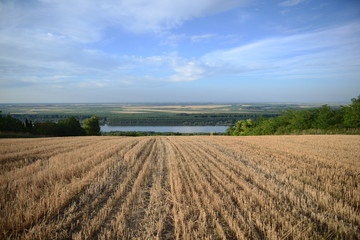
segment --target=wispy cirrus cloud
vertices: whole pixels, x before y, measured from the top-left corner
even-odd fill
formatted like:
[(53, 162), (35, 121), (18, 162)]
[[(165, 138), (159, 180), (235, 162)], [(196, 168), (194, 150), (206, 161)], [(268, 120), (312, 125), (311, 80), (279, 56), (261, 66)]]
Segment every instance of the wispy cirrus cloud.
[(327, 78), (334, 74), (339, 75), (348, 75), (348, 72), (354, 78), (360, 75), (360, 23), (357, 22), (339, 27), (303, 34), (296, 34), (288, 36), (266, 39), (242, 46), (226, 50), (216, 51), (204, 55), (201, 60), (220, 73), (225, 74), (224, 70), (232, 74), (237, 74), (244, 77), (252, 75), (273, 80), (281, 78), (291, 78), (301, 76), (302, 79)]
[(216, 34), (204, 34), (202, 35), (195, 35), (191, 37), (191, 41), (195, 42), (199, 42), (203, 41), (216, 37)]
[(184, 64), (177, 66), (174, 67), (174, 71), (177, 73), (171, 76), (170, 75), (170, 80), (174, 82), (192, 81), (201, 79), (205, 77), (206, 71), (201, 65), (195, 62), (189, 61)]
[[(90, 45), (97, 42), (106, 41), (106, 29), (111, 29), (120, 33), (127, 31), (138, 34), (150, 32), (157, 34), (165, 45), (176, 46), (181, 39), (185, 38), (185, 34), (174, 34), (168, 31), (191, 19), (217, 13), (246, 4), (249, 0), (231, 0), (183, 1), (157, 0), (150, 1), (144, 0), (124, 0), (120, 1), (110, 0), (98, 1), (92, 0), (86, 1), (54, 0), (40, 0), (38, 1), (10, 1), (0, 2), (0, 72), (10, 80), (16, 75), (18, 79), (24, 79), (23, 74), (38, 79), (40, 84), (45, 81), (52, 82), (50, 76), (67, 74), (74, 82), (77, 78), (84, 79), (99, 75), (104, 79), (119, 79), (125, 76), (131, 79), (132, 72), (146, 72), (147, 67), (137, 66), (142, 61), (140, 55), (130, 58), (125, 55), (108, 53)], [(176, 77), (181, 66), (168, 64), (165, 71), (170, 73), (164, 79), (176, 79), (181, 82), (181, 77)], [(191, 79), (197, 79), (189, 74), (184, 74), (184, 81)], [(195, 69), (195, 66), (184, 64), (183, 69)], [(175, 57), (171, 62), (177, 61)]]
[(218, 0), (196, 1), (186, 0), (182, 1), (160, 0), (124, 0), (120, 1), (110, 0), (99, 1), (93, 0), (84, 1), (56, 0), (52, 1), (42, 0), (40, 1), (12, 1), (0, 3), (0, 24), (1, 28), (24, 28), (28, 30), (39, 30), (46, 33), (46, 32), (58, 34), (75, 41), (86, 42), (96, 41), (101, 39), (103, 30), (109, 27), (120, 28), (133, 32), (163, 32), (178, 26), (185, 22), (194, 18), (206, 16), (244, 5), (251, 0)]
[(305, 1), (306, 0), (284, 0), (286, 1), (282, 1), (279, 5), (285, 7), (295, 6)]
[[(66, 76), (57, 78), (62, 78), (65, 84), (72, 84), (71, 78), (91, 79), (95, 76), (99, 78), (96, 82), (91, 80), (89, 84), (83, 83), (77, 86), (88, 87), (100, 87), (125, 82), (134, 84), (145, 81), (156, 82), (182, 82), (198, 80), (213, 76), (237, 75), (241, 77), (255, 76), (260, 73), (260, 76), (272, 80), (282, 78), (298, 77), (306, 79), (311, 78), (317, 78), (321, 74), (325, 78), (334, 74), (340, 75), (350, 71), (353, 77), (360, 72), (360, 30), (360, 23), (357, 22), (343, 26), (304, 34), (295, 34), (290, 36), (265, 39), (231, 49), (210, 52), (198, 58), (189, 58), (180, 57), (175, 53), (145, 57), (137, 56), (112, 56), (97, 50), (89, 49), (79, 49), (74, 46), (69, 46), (62, 48), (55, 52), (48, 48), (49, 53), (42, 55), (37, 55), (36, 46), (39, 41), (28, 41), (27, 45), (14, 44), (19, 48), (16, 56), (12, 50), (11, 55), (6, 53), (0, 56), (0, 66), (3, 73), (9, 74), (15, 70), (1, 63), (13, 62), (12, 66), (17, 66), (17, 70), (21, 72), (21, 68), (27, 69), (27, 72), (42, 72), (44, 76), (39, 77), (31, 76), (32, 82), (28, 81), (29, 77), (20, 79), (28, 84), (42, 84), (46, 82), (56, 83), (56, 79), (52, 76)], [(106, 85), (98, 84), (102, 81), (107, 81)], [(46, 39), (42, 41), (51, 41)]]
[[(227, 92), (224, 82), (231, 83), (232, 89), (241, 88), (244, 82), (262, 78), (264, 83), (272, 83), (281, 78), (285, 84), (293, 79), (318, 81), (319, 85), (324, 84), (329, 79), (334, 82), (340, 79), (349, 85), (343, 92), (351, 90), (350, 83), (355, 83), (359, 74), (359, 53), (360, 31), (358, 3), (340, 5), (334, 0), (329, 0), (324, 7), (317, 9), (308, 9), (307, 0), (280, 0), (278, 4), (257, 0), (201, 0), (197, 1), (147, 0), (35, 0), (29, 1), (14, 0), (0, 2), (0, 101), (10, 101), (9, 99), (59, 100), (72, 96), (72, 102), (82, 98), (89, 99), (95, 94), (102, 93), (105, 99), (111, 94), (115, 100), (120, 96), (134, 97), (141, 88), (145, 94), (148, 88), (159, 88), (163, 86), (195, 86), (204, 89), (210, 86)], [(337, 14), (328, 14), (340, 8)], [(286, 9), (289, 14), (279, 14)], [(207, 98), (211, 100), (213, 93)], [(99, 95), (98, 102), (103, 98)], [(137, 89), (132, 92), (128, 89)], [(57, 98), (52, 96), (58, 94)]]

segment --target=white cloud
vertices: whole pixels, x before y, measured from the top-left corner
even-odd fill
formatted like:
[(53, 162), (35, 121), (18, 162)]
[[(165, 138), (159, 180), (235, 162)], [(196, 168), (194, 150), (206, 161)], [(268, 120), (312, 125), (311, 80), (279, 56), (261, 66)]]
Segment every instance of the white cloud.
[(256, 75), (263, 74), (266, 78), (271, 79), (285, 77), (289, 77), (289, 73), (292, 73), (292, 77), (300, 76), (304, 79), (316, 78), (321, 75), (325, 78), (331, 74), (343, 75), (349, 72), (353, 75), (360, 74), (360, 23), (355, 23), (344, 26), (320, 31), (304, 34), (300, 34), (283, 37), (273, 38), (255, 42), (250, 44), (227, 50), (215, 51), (205, 55), (201, 59), (202, 61), (208, 63), (214, 71), (223, 73), (235, 74), (242, 76)]
[(199, 61), (195, 59), (190, 59), (178, 57), (176, 53), (169, 53), (171, 54), (160, 56), (153, 56), (145, 58), (139, 58), (138, 61), (143, 66), (148, 66), (152, 70), (156, 69), (157, 66), (161, 67), (161, 71), (167, 73), (157, 77), (149, 78), (147, 79), (154, 82), (184, 82), (198, 80), (203, 78), (207, 76), (209, 72), (206, 65)]
[(161, 31), (165, 29), (170, 29), (179, 26), (184, 22), (193, 18), (200, 17), (217, 13), (236, 7), (241, 6), (250, 1), (246, 0), (200, 0), (196, 1), (188, 0), (179, 1), (167, 0), (154, 0), (150, 1), (146, 0), (128, 0), (126, 1), (121, 1), (117, 8), (112, 8), (113, 15), (117, 19), (124, 20), (122, 26), (132, 31)]
[[(160, 42), (167, 45), (175, 46), (187, 36), (183, 34), (173, 34), (170, 30), (193, 18), (215, 14), (245, 4), (251, 0), (201, 0), (197, 1), (187, 0), (182, 1), (162, 0), (76, 0), (40, 0), (36, 1), (0, 1), (0, 74), (11, 76), (6, 79), (24, 79), (24, 76), (40, 76), (38, 83), (59, 81), (51, 76), (68, 76), (67, 80), (79, 78), (83, 79), (94, 76), (106, 79), (117, 79), (122, 76), (129, 76), (145, 70), (156, 63), (156, 56), (152, 59), (147, 59), (144, 67), (138, 64), (145, 60), (140, 57), (115, 56), (101, 51), (91, 46), (91, 44), (103, 41), (107, 29), (121, 32), (125, 30), (138, 33), (155, 33), (161, 38)], [(187, 60), (180, 60), (175, 56), (162, 56), (162, 61), (166, 61), (167, 74), (143, 79), (175, 79), (182, 67), (186, 74), (182, 77), (178, 77), (177, 81), (195, 79), (192, 74), (199, 76), (199, 70), (190, 64), (186, 64)]]
[(191, 40), (194, 42), (198, 42), (206, 40), (217, 36), (214, 34), (204, 34), (202, 35), (195, 35), (191, 37)]
[(173, 70), (177, 73), (170, 77), (170, 81), (177, 82), (192, 81), (200, 79), (204, 77), (206, 73), (205, 69), (204, 68), (200, 66), (200, 64), (190, 61), (183, 64), (175, 66), (174, 66)]
[(116, 72), (120, 72), (130, 68), (133, 63), (133, 60), (107, 54), (97, 49), (90, 48), (57, 35), (32, 31), (13, 29), (7, 29), (5, 30), (0, 30), (0, 71), (2, 75), (17, 76), (20, 78), (23, 76), (32, 76), (36, 75), (46, 77), (48, 82), (55, 82), (61, 79), (68, 79), (80, 77), (99, 76), (105, 77), (109, 74)]
[(281, 6), (288, 7), (297, 5), (305, 1), (306, 0), (288, 0), (281, 2), (279, 5)]
[(186, 37), (186, 35), (184, 34), (173, 34), (166, 33), (162, 34), (163, 39), (161, 43), (163, 45), (165, 45), (173, 47), (177, 47), (181, 41), (185, 39)]
[(201, 0), (197, 1), (187, 0), (180, 1), (164, 0), (105, 0), (101, 1), (93, 0), (79, 0), (75, 1), (67, 0), (55, 0), (51, 1), (43, 0), (36, 2), (32, 2), (12, 1), (0, 3), (0, 28), (17, 28), (39, 30), (45, 33), (60, 35), (75, 41), (82, 42), (90, 42), (97, 41), (101, 38), (103, 30), (108, 27), (121, 28), (134, 32), (164, 32), (180, 25), (184, 22), (193, 18), (205, 16), (217, 13), (246, 4), (250, 0)]
[(104, 82), (90, 80), (89, 82), (89, 80), (87, 81), (78, 83), (78, 86), (82, 88), (101, 88), (107, 86)]
[[(144, 48), (152, 44), (144, 44), (143, 56), (126, 56), (131, 53), (120, 44), (126, 43), (132, 48), (131, 40), (140, 41), (133, 46), (142, 44), (140, 38), (154, 37), (162, 44), (176, 47), (184, 42), (184, 51), (189, 51), (189, 42), (200, 44), (206, 41), (214, 40), (218, 43), (231, 42), (232, 47), (238, 42), (241, 32), (235, 29), (233, 33), (228, 35), (210, 34), (213, 30), (205, 29), (209, 34), (182, 33), (173, 29), (192, 19), (218, 13), (247, 4), (248, 0), (185, 0), (181, 1), (163, 0), (72, 0), (0, 1), (0, 83), (5, 92), (21, 87), (25, 93), (26, 86), (41, 89), (50, 88), (76, 92), (79, 88), (91, 91), (102, 89), (116, 90), (124, 86), (152, 86), (164, 84), (164, 82), (186, 82), (217, 76), (234, 76), (239, 79), (264, 78), (271, 80), (286, 78), (310, 79), (320, 77), (320, 73), (324, 76), (345, 76), (351, 78), (360, 71), (360, 23), (354, 23), (341, 27), (303, 34), (299, 34), (283, 29), (282, 33), (288, 36), (265, 39), (230, 49), (210, 52), (202, 57), (180, 57), (175, 53), (165, 53), (158, 55), (153, 52), (162, 51), (160, 46), (155, 44), (151, 52)], [(298, 0), (288, 0), (280, 2), (280, 6), (294, 6), (304, 1)], [(105, 39), (109, 31), (113, 39)], [(134, 54), (142, 51), (134, 47)], [(135, 33), (124, 36), (124, 31)], [(112, 49), (116, 40), (119, 45)], [(247, 18), (237, 19), (243, 23)], [(310, 29), (300, 29), (304, 32)], [(154, 53), (152, 57), (148, 52)]]

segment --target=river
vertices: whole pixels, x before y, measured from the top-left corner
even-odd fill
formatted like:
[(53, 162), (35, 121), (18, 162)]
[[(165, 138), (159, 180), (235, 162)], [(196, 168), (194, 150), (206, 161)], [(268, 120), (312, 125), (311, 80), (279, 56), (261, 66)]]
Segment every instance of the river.
[(122, 131), (132, 131), (151, 132), (149, 131), (156, 132), (169, 132), (190, 133), (223, 133), (227, 130), (227, 126), (116, 126), (105, 125), (101, 126), (101, 132)]

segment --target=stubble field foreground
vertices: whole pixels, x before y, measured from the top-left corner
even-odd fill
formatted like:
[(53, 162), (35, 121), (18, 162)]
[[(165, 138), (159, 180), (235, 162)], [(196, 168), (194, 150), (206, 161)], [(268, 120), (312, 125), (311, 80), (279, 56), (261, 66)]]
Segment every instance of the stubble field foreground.
[(360, 136), (279, 136), (245, 137), (207, 136), (183, 137), (84, 137), (29, 139), (0, 139), (0, 227), (2, 239), (356, 239), (360, 238)]

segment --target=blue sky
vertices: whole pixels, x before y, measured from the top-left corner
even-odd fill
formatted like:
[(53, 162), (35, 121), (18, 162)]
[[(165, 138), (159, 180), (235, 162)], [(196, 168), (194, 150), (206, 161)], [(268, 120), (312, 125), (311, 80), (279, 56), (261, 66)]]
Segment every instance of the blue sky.
[(185, 0), (178, 1), (168, 0), (0, 0), (0, 102), (205, 102), (344, 102), (360, 95), (360, 1), (354, 0)]

